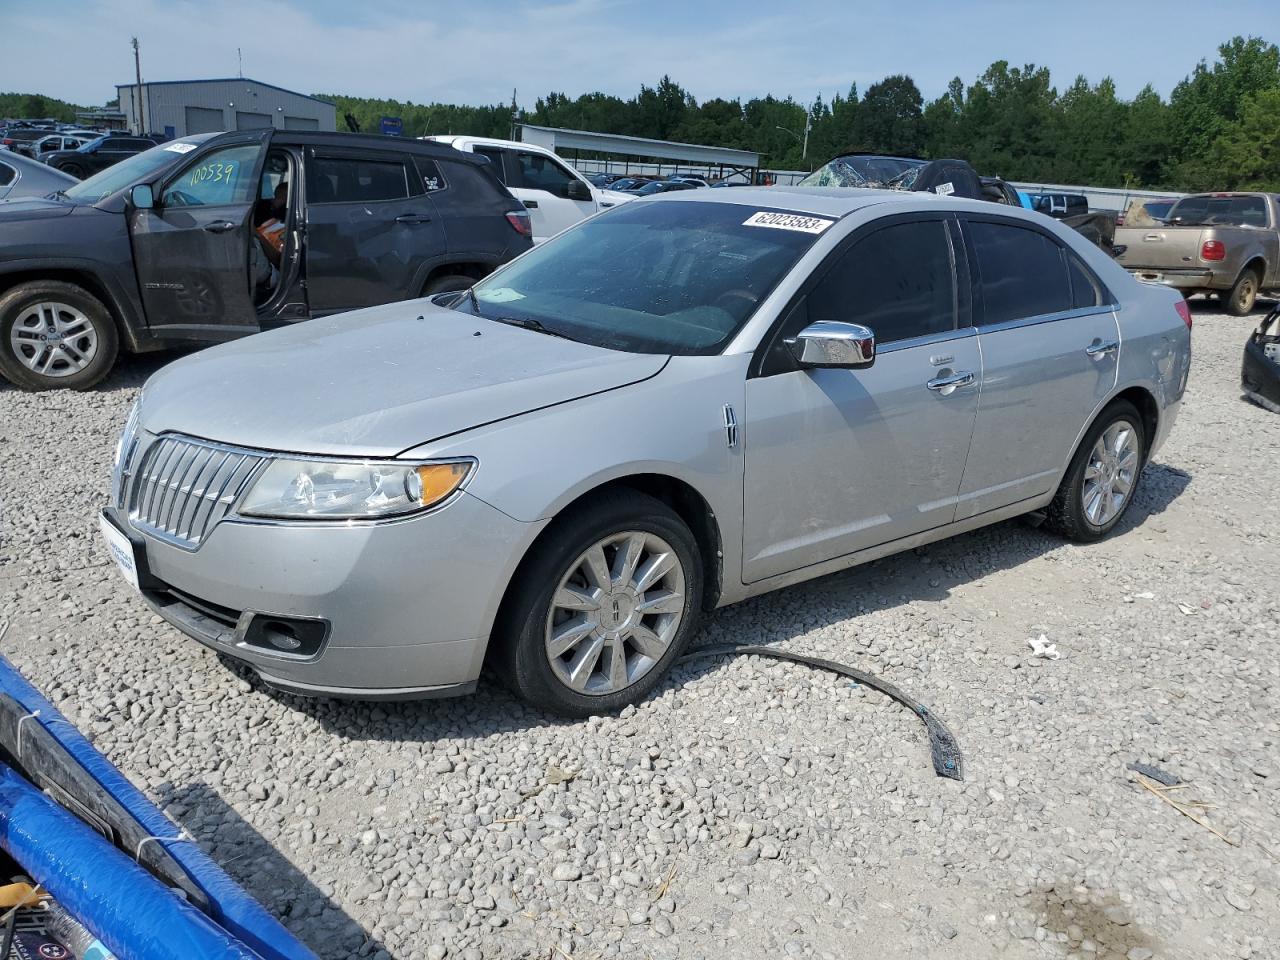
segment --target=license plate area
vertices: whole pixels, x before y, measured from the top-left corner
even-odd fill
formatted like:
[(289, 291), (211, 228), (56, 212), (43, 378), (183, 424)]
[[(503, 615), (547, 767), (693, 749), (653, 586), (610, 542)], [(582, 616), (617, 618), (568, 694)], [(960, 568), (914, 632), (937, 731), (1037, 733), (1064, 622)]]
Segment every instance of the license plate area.
[(142, 547), (131, 540), (104, 512), (99, 518), (100, 531), (109, 556), (126, 582), (136, 591), (141, 592), (141, 572), (145, 567)]

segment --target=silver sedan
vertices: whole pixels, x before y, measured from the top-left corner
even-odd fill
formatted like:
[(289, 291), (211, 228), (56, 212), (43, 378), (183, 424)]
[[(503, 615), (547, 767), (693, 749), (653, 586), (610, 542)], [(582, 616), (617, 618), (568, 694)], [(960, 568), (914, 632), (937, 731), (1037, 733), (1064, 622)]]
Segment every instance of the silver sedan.
[(686, 647), (702, 615), (718, 606), (1019, 515), (1042, 511), (1051, 529), (1083, 542), (1106, 536), (1123, 517), (1146, 463), (1173, 426), (1190, 366), (1190, 314), (1176, 293), (1139, 283), (1077, 234), (1038, 214), (950, 197), (865, 190), (753, 188), (676, 193), (611, 209), (527, 253), (467, 291), (333, 316), (207, 350), (167, 366), (148, 382), (121, 439), (103, 533), (124, 574), (151, 607), (189, 636), (252, 667), (271, 685), (314, 695), (398, 698), (466, 693), (489, 668), (529, 701), (570, 716), (613, 710), (648, 693)]

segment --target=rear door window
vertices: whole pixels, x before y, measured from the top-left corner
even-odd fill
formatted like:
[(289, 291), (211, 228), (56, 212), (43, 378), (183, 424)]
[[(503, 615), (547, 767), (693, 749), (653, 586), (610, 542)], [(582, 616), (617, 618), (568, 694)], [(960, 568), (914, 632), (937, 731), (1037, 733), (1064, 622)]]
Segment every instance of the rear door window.
[(807, 296), (807, 321), (832, 320), (862, 324), (871, 328), (880, 344), (956, 330), (957, 305), (951, 251), (942, 219), (892, 224), (867, 235), (842, 254)]
[(1072, 310), (1076, 301), (1063, 250), (1056, 242), (1038, 231), (1007, 223), (971, 220), (968, 226), (980, 277), (979, 283), (985, 324), (989, 325)]
[(0, 186), (6, 186), (12, 183), (16, 178), (16, 170), (12, 167), (4, 163), (0, 163)]
[(486, 158), (489, 162), (487, 169), (501, 184), (508, 185), (508, 179), (504, 164), (504, 157), (505, 151), (499, 148), (491, 147), (475, 147), (473, 153)]
[(307, 185), (309, 203), (363, 203), (405, 199), (409, 196), (405, 165), (399, 160), (364, 158), (314, 156), (308, 165)]

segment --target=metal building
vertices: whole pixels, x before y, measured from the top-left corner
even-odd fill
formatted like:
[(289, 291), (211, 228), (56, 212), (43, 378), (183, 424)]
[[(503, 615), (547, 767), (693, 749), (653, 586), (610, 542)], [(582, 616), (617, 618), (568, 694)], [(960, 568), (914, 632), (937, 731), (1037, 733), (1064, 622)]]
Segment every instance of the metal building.
[(138, 98), (136, 84), (117, 85), (119, 107), (129, 127), (138, 132), (161, 133), (173, 138), (200, 133), (271, 127), (279, 129), (334, 131), (336, 127), (336, 109), (333, 103), (247, 78), (144, 82)]
[[(599, 154), (672, 161), (672, 170), (699, 168), (722, 178), (735, 175), (751, 180), (759, 164), (759, 154), (753, 151), (620, 135), (542, 126), (523, 123), (519, 125), (522, 141), (540, 146), (564, 156), (566, 150), (575, 150), (575, 165), (581, 170), (589, 170), (591, 161), (578, 161), (576, 155), (583, 151)], [(630, 160), (617, 161), (601, 161), (598, 169), (604, 172), (621, 169), (630, 170)], [(652, 165), (661, 173), (661, 163)]]

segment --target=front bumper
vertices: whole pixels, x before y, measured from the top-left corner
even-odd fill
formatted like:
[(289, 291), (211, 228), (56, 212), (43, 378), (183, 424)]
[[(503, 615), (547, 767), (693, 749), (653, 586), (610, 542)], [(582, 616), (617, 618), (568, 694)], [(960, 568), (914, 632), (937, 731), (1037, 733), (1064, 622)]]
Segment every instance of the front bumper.
[(1275, 412), (1280, 412), (1280, 362), (1267, 356), (1263, 344), (1258, 336), (1254, 335), (1246, 342), (1242, 366), (1242, 388), (1245, 394), (1260, 405)]
[(1145, 268), (1125, 266), (1126, 270), (1137, 279), (1143, 282), (1159, 284), (1180, 290), (1197, 290), (1214, 288), (1221, 285), (1215, 284), (1213, 271), (1205, 269), (1177, 269)]
[[(401, 520), (370, 524), (270, 522), (225, 518), (194, 551), (155, 538), (127, 525), (121, 511), (110, 507), (105, 513), (143, 551), (141, 594), (154, 611), (191, 638), (252, 667), (268, 684), (306, 695), (380, 699), (402, 699), (460, 694), (474, 690), (498, 606), (517, 562), (544, 524), (519, 522), (465, 492), (440, 509)], [(281, 630), (302, 638), (295, 652), (275, 646)]]

